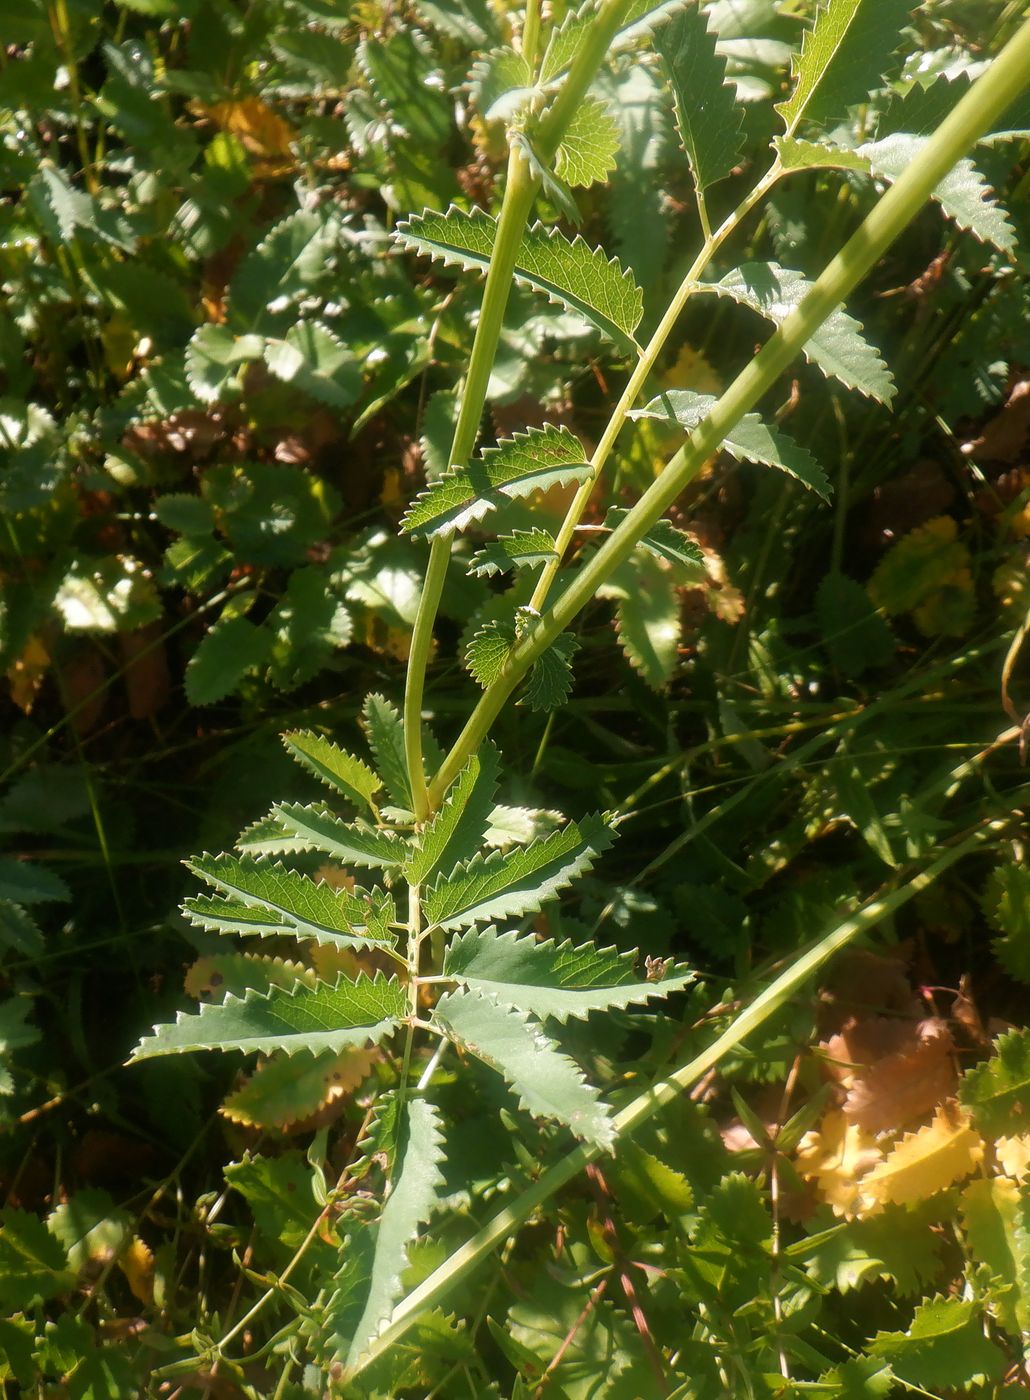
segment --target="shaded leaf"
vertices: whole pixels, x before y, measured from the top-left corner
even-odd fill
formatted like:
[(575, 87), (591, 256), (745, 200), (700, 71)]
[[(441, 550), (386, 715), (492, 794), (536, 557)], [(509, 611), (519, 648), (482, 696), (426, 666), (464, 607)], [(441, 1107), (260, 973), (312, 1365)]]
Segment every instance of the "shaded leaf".
[(511, 535), (498, 537), (496, 541), (477, 551), (470, 560), (468, 572), (479, 577), (487, 577), (517, 569), (551, 563), (556, 557), (553, 537), (546, 529), (536, 527), (528, 530), (514, 530)]
[(245, 677), (266, 663), (271, 653), (272, 634), (238, 615), (220, 619), (205, 636), (187, 665), (185, 673), (185, 690), (190, 704), (196, 706), (213, 704), (235, 691)]
[(419, 834), (404, 869), (405, 878), (412, 884), (420, 884), (438, 869), (449, 873), (459, 862), (471, 859), (479, 848), (485, 834), (493, 807), (498, 774), (498, 755), (493, 745), (486, 743), (470, 757), (449, 789), (443, 804)]
[(970, 1111), (978, 1128), (990, 1139), (1025, 1132), (1030, 1118), (1030, 1029), (1005, 1031), (994, 1043), (994, 1052), (988, 1060), (966, 1072), (960, 1081), (959, 1100)]
[(742, 112), (737, 104), (733, 88), (726, 84), (726, 62), (716, 51), (716, 35), (708, 31), (708, 20), (703, 10), (693, 7), (683, 9), (655, 33), (654, 44), (672, 86), (678, 131), (698, 189), (702, 191), (730, 173), (736, 163), (742, 147)]

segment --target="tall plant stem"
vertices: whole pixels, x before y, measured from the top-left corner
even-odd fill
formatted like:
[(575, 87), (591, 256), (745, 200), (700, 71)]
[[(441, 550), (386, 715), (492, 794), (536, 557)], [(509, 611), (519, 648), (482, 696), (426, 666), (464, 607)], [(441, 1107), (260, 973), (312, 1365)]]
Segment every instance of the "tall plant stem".
[(924, 205), (934, 188), (1030, 82), (1030, 23), (1028, 19), (929, 139), (919, 156), (887, 192), (754, 359), (742, 371), (597, 553), (581, 568), (558, 602), (542, 616), (526, 640), (513, 649), (499, 677), (487, 688), (429, 788), (430, 801), (437, 802), (467, 758), (482, 742), (510, 695), (528, 669), (580, 611), (697, 473), (747, 411), (768, 391), (831, 312), (840, 305)]
[[(448, 466), (466, 464), (474, 448), (511, 286), (518, 249), (539, 183), (517, 141), (511, 143), (506, 182), (491, 260), (450, 453)], [(407, 771), (416, 821), (425, 821), (437, 804), (428, 792), (424, 770), (421, 715), (427, 666), (435, 621), (449, 563), (453, 531), (434, 538), (415, 621), (408, 661), (404, 707), (404, 737)], [(612, 38), (629, 7), (629, 0), (605, 0), (552, 108), (542, 122), (537, 145), (545, 159), (550, 160), (579, 103), (595, 77)]]
[(690, 297), (698, 288), (699, 280), (719, 247), (783, 173), (778, 160), (715, 232), (706, 234), (703, 246), (691, 265), (656, 329), (640, 356), (591, 458), (590, 474), (577, 490), (555, 541), (555, 558), (544, 567), (529, 605), (540, 613), (543, 609), (552, 583), (568, 548), (602, 470), (633, 406)]
[[(693, 1084), (758, 1027), (804, 985), (836, 952), (889, 916), (930, 885), (953, 864), (1003, 830), (1010, 818), (998, 818), (982, 823), (926, 867), (889, 892), (866, 902), (854, 915), (837, 925), (785, 970), (751, 1003), (713, 1043), (670, 1075), (642, 1092), (614, 1117), (617, 1139), (632, 1133)], [(361, 1363), (364, 1367), (397, 1343), (420, 1314), (437, 1303), (552, 1196), (602, 1153), (600, 1148), (583, 1142), (549, 1169), (448, 1258), (396, 1308), (387, 1328), (379, 1335)]]

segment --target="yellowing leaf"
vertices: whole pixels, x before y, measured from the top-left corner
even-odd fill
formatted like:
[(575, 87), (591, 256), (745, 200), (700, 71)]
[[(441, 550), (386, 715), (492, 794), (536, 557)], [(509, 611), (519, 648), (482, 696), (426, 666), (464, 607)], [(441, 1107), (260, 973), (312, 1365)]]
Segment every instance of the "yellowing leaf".
[(971, 623), (975, 601), (969, 551), (966, 545), (957, 539), (957, 525), (951, 517), (940, 516), (913, 530), (894, 545), (877, 567), (868, 585), (868, 591), (873, 602), (889, 616), (911, 613), (918, 628), (925, 636), (962, 635)]
[(857, 1124), (850, 1122), (842, 1111), (833, 1108), (824, 1117), (818, 1129), (806, 1134), (799, 1145), (795, 1164), (800, 1175), (813, 1182), (821, 1198), (839, 1215), (854, 1215), (859, 1203), (859, 1194), (863, 1173), (882, 1160), (882, 1153), (874, 1138)]
[(211, 104), (202, 109), (222, 130), (236, 137), (255, 162), (255, 172), (265, 176), (285, 173), (292, 167), (291, 144), (294, 138), (293, 128), (258, 97), (248, 97)]
[(720, 394), (724, 386), (722, 379), (703, 353), (687, 343), (682, 346), (675, 361), (660, 378), (664, 389), (686, 389), (705, 394)]
[(994, 1145), (994, 1155), (997, 1163), (1003, 1174), (1017, 1181), (1022, 1181), (1030, 1167), (1030, 1134), (998, 1138)]
[(118, 1263), (134, 1296), (142, 1303), (149, 1306), (154, 1300), (154, 1255), (145, 1242), (136, 1236), (119, 1258)]
[(323, 1110), (354, 1089), (363, 1081), (379, 1054), (375, 1048), (353, 1047), (338, 1054), (291, 1056), (270, 1059), (260, 1066), (241, 1087), (226, 1099), (220, 1111), (230, 1120), (248, 1127), (285, 1130)]
[(931, 1124), (903, 1137), (883, 1162), (871, 1170), (862, 1182), (861, 1201), (863, 1210), (871, 1212), (888, 1203), (903, 1204), (926, 1199), (970, 1174), (982, 1160), (984, 1143), (964, 1112), (953, 1100), (942, 1105)]
[(7, 671), (11, 700), (26, 714), (31, 712), (50, 662), (49, 654), (39, 637), (32, 636), (28, 641), (20, 656), (11, 664)]

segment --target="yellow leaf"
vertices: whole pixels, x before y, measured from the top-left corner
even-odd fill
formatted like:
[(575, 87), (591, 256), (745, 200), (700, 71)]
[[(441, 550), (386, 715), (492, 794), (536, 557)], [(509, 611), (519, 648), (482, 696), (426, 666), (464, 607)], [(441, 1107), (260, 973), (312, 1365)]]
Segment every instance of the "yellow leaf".
[(904, 1204), (927, 1199), (970, 1174), (981, 1161), (984, 1149), (982, 1140), (963, 1111), (953, 1100), (941, 1105), (930, 1124), (902, 1138), (885, 1159), (864, 1178), (861, 1188), (861, 1202), (864, 1212), (870, 1213), (889, 1203)]
[(882, 1153), (873, 1136), (854, 1123), (850, 1122), (842, 1111), (834, 1108), (826, 1113), (818, 1129), (808, 1133), (801, 1141), (796, 1156), (797, 1170), (802, 1177), (812, 1181), (821, 1198), (839, 1215), (852, 1215), (858, 1206), (861, 1177), (870, 1167), (882, 1160)]
[(154, 1255), (147, 1245), (137, 1237), (132, 1240), (128, 1248), (119, 1258), (118, 1263), (134, 1295), (141, 1303), (148, 1305), (153, 1302), (154, 1290)]
[(998, 1166), (1005, 1175), (1017, 1181), (1023, 1180), (1030, 1165), (1030, 1134), (1017, 1136), (998, 1138), (994, 1145), (994, 1153)]
[(254, 161), (256, 174), (271, 175), (284, 173), (292, 167), (291, 145), (295, 134), (292, 127), (260, 98), (249, 97), (212, 104), (203, 108), (204, 112), (225, 131), (237, 138)]
[(380, 1053), (376, 1048), (353, 1047), (338, 1054), (273, 1058), (263, 1063), (238, 1090), (229, 1096), (220, 1111), (232, 1121), (248, 1127), (283, 1130), (322, 1111), (362, 1082)]
[(957, 525), (950, 516), (940, 516), (911, 531), (895, 544), (878, 565), (868, 585), (869, 597), (888, 617), (910, 612), (919, 628), (926, 636), (962, 635), (971, 624), (975, 600), (969, 549), (957, 537)]
[(665, 371), (661, 380), (663, 388), (677, 388), (690, 389), (697, 393), (720, 394), (724, 386), (723, 381), (703, 353), (689, 344), (684, 344), (679, 351), (676, 361)]

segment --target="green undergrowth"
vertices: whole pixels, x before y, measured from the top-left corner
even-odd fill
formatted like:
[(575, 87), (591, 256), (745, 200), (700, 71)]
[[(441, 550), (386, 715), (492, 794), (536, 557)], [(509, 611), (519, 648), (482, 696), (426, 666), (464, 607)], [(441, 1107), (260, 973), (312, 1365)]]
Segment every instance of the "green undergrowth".
[[(560, 4), (282, 0), (30, 0), (5, 20), (0, 65), (0, 832), (0, 1374), (12, 1396), (515, 1399), (1022, 1395), (1030, 1330), (1030, 895), (1023, 816), (1030, 478), (1026, 258), (1029, 98), (1010, 101), (860, 270), (890, 189), (903, 200), (949, 118), (1026, 19), (1021, 4), (869, 0)], [(848, 282), (815, 305), (839, 250)]]

